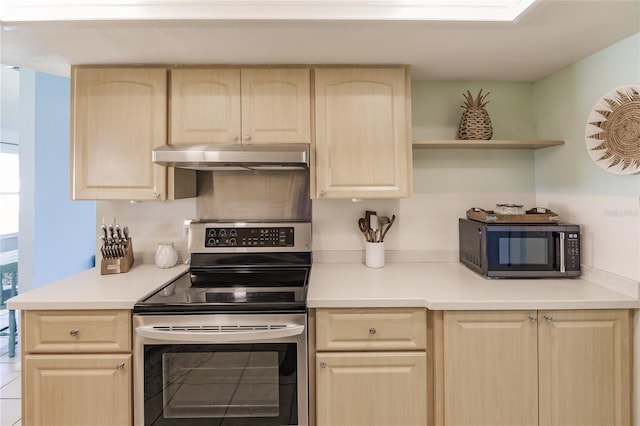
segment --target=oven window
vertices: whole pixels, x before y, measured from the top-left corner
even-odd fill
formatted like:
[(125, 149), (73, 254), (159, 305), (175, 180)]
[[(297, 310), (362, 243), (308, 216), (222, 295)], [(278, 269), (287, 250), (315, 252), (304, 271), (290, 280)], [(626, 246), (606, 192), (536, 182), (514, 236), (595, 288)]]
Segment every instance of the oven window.
[(276, 344), (230, 345), (145, 345), (145, 425), (297, 425), (297, 389), (296, 344), (292, 343)]

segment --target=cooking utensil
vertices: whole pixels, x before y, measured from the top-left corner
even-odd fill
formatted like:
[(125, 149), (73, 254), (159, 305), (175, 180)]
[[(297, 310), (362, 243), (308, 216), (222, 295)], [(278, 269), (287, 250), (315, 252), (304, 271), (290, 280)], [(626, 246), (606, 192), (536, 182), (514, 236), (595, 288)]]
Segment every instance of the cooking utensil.
[(379, 228), (379, 224), (377, 215), (375, 212), (370, 215), (370, 225), (372, 241), (377, 243), (378, 239), (379, 233), (378, 234)]
[(378, 218), (379, 230), (379, 237), (377, 241), (379, 242), (383, 242), (383, 238), (384, 234), (390, 223), (390, 221), (389, 217), (385, 216), (381, 216)]
[(388, 225), (382, 233), (380, 240), (381, 242), (384, 241), (384, 238), (386, 234), (395, 221), (396, 217), (394, 213), (392, 216)]
[(370, 241), (371, 235), (370, 231), (371, 231), (368, 227), (366, 223), (366, 219), (364, 218), (359, 218), (358, 220), (358, 224), (360, 231), (364, 234), (366, 241)]

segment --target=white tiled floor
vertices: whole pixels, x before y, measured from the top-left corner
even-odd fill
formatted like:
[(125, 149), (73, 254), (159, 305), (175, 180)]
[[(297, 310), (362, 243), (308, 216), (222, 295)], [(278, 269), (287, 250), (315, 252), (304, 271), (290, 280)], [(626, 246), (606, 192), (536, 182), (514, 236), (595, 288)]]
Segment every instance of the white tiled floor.
[[(20, 358), (19, 347), (17, 347), (15, 357), (10, 358), (8, 354), (8, 336), (0, 336), (0, 425), (5, 426), (16, 426), (21, 425), (21, 403)], [(0, 329), (8, 324), (8, 315), (7, 310), (0, 310)]]

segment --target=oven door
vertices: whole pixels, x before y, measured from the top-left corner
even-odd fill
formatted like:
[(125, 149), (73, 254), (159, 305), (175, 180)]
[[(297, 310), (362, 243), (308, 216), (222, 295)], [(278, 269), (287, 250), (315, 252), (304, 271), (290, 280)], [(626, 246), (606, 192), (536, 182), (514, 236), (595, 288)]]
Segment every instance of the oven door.
[(247, 426), (256, 425), (308, 425), (307, 379), (306, 318), (305, 314), (275, 315), (258, 314), (250, 315), (134, 315), (135, 343), (134, 413), (136, 425), (172, 426), (227, 425)]
[(536, 226), (486, 226), (486, 251), (488, 276), (499, 277), (558, 277), (566, 275), (564, 265), (564, 234), (562, 227), (554, 226), (534, 225)]

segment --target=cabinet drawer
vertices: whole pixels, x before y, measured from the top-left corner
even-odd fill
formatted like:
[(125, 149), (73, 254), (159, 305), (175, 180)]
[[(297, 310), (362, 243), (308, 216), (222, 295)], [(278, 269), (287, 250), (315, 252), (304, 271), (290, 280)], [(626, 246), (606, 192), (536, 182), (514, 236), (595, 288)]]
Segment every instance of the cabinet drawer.
[(24, 316), (25, 344), (26, 353), (88, 353), (127, 352), (131, 350), (131, 315), (129, 310), (98, 310), (96, 311), (27, 311)]
[(319, 309), (316, 314), (317, 327), (316, 332), (316, 346), (318, 351), (327, 350), (335, 351), (350, 350), (426, 350), (426, 309), (387, 309), (367, 308), (365, 309)]

